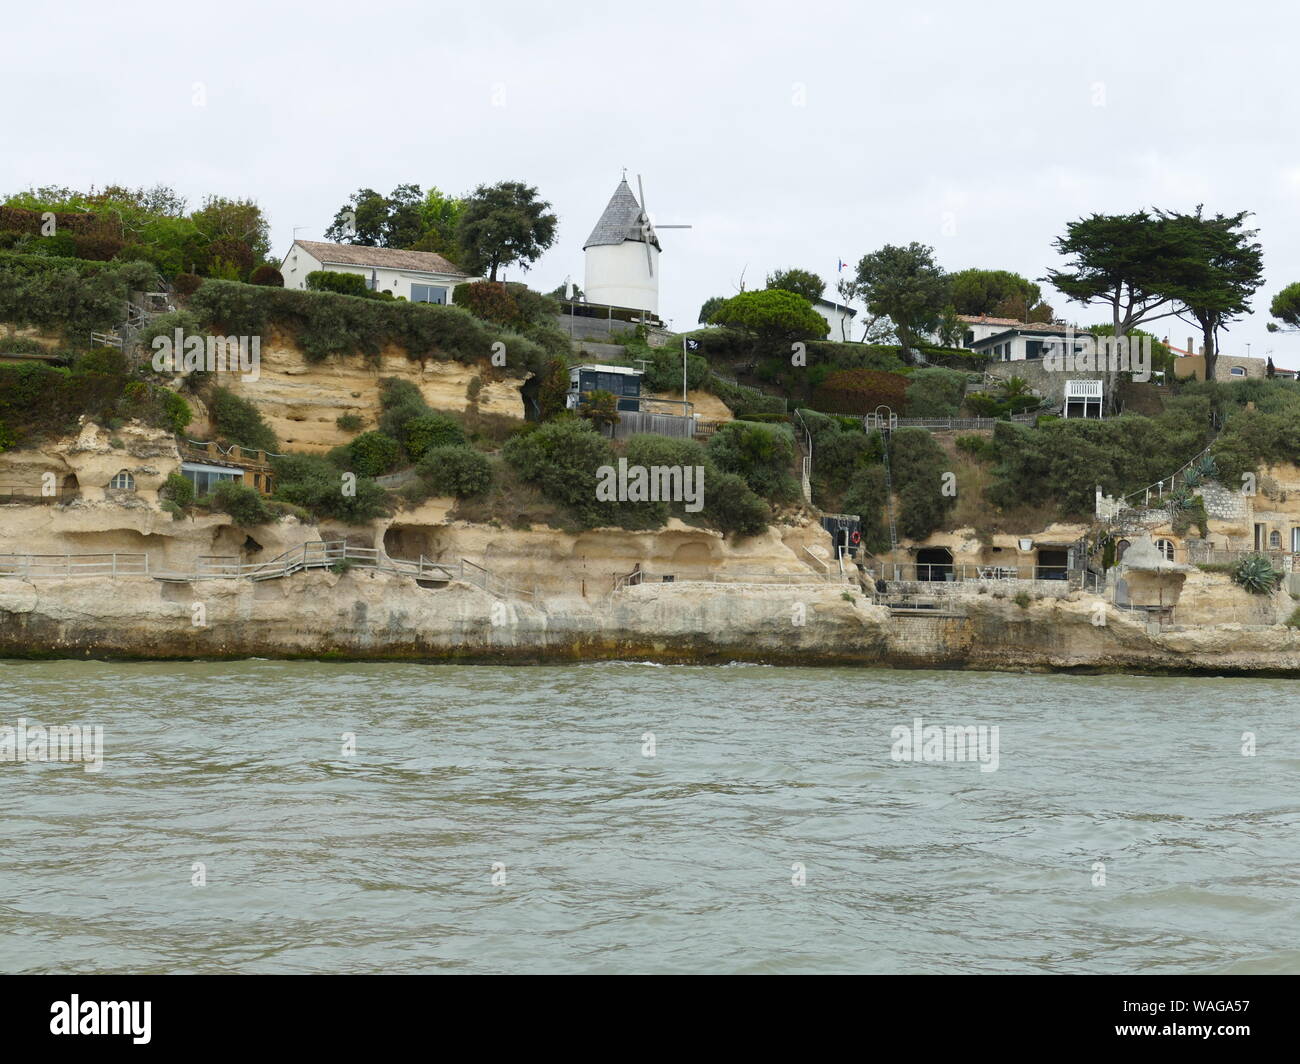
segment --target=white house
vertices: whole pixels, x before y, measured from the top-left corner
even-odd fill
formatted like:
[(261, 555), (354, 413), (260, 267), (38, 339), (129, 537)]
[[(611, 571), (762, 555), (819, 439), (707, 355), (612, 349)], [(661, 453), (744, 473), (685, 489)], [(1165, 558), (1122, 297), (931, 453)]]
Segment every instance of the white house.
[(413, 302), (451, 304), (454, 286), (475, 279), (436, 253), (301, 240), (296, 240), (280, 266), (286, 288), (306, 289), (306, 276), (311, 272), (321, 270), (361, 275), (372, 291), (387, 291)]
[[(995, 317), (984, 315), (957, 315), (957, 319), (963, 324), (962, 347), (969, 349), (976, 343), (996, 334), (1024, 324), (1017, 319)], [(942, 345), (942, 340), (937, 331), (929, 336), (930, 341), (936, 345)]]
[(837, 342), (852, 340), (853, 319), (857, 312), (850, 307), (820, 297), (813, 301), (813, 307), (826, 321), (829, 327), (828, 339)]
[[(1086, 341), (1096, 341), (1092, 334), (1074, 331), (1065, 327), (1047, 324), (1030, 324), (1015, 322), (1011, 327), (1002, 326), (982, 338), (963, 344), (976, 353), (987, 355), (1000, 362), (1041, 359), (1054, 349), (1056, 354), (1083, 354)], [(1062, 351), (1068, 338), (1073, 338), (1073, 352)]]

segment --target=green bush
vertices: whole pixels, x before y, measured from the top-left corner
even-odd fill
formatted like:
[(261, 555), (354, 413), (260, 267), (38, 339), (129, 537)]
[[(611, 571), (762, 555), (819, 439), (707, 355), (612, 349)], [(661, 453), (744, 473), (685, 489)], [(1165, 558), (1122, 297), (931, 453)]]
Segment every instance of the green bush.
[(203, 278), (191, 273), (179, 273), (172, 279), (172, 286), (176, 293), (183, 297), (188, 297), (194, 294), (203, 283)]
[(791, 473), (795, 452), (794, 437), (789, 425), (766, 425), (753, 422), (733, 421), (723, 426), (708, 440), (707, 453), (719, 471), (740, 475), (755, 493), (773, 502), (787, 502), (797, 497), (799, 488)]
[(970, 434), (957, 437), (955, 442), (958, 450), (968, 454), (982, 461), (993, 459), (996, 455), (996, 450), (991, 439), (977, 434)]
[(947, 515), (955, 504), (955, 497), (942, 495), (944, 473), (951, 471), (951, 462), (942, 448), (924, 429), (908, 428), (893, 433), (889, 446), (889, 455), (895, 490), (899, 503), (897, 526), (901, 535), (916, 540), (922, 540), (941, 527)]
[(353, 414), (344, 414), (336, 418), (336, 425), (340, 430), (348, 432), (357, 432), (362, 428), (363, 420), (359, 415)]
[(854, 475), (843, 495), (841, 512), (858, 515), (861, 523), (862, 546), (868, 551), (877, 553), (888, 550), (891, 546), (885, 522), (887, 497), (884, 469), (883, 465), (873, 465), (859, 469)]
[(279, 270), (272, 266), (263, 264), (254, 269), (249, 277), (249, 284), (284, 288), (284, 279)]
[(534, 325), (527, 336), (484, 322), (460, 307), (350, 297), (332, 292), (266, 287), (213, 280), (206, 282), (188, 303), (204, 327), (226, 336), (263, 335), (273, 324), (292, 335), (309, 360), (319, 361), (332, 356), (363, 355), (375, 360), (387, 344), (402, 348), (412, 360), (427, 358), (473, 363), (489, 358), (497, 341), (505, 344), (508, 369), (516, 375), (540, 371), (557, 349), (568, 344), (559, 332)]
[(249, 527), (264, 524), (274, 519), (275, 515), (266, 505), (261, 496), (255, 489), (238, 481), (228, 480), (219, 483), (213, 492), (213, 508), (229, 514), (239, 526)]
[(910, 417), (931, 418), (952, 418), (958, 416), (965, 392), (966, 374), (949, 369), (937, 368), (924, 368), (914, 371), (906, 388), (906, 415)]
[(389, 472), (396, 464), (400, 450), (399, 442), (381, 432), (370, 431), (357, 436), (347, 445), (351, 471), (362, 477), (373, 477)]
[(160, 490), (160, 495), (182, 509), (187, 508), (193, 503), (195, 492), (193, 483), (186, 477), (178, 473), (171, 473)]
[(151, 266), (138, 262), (106, 262), (47, 256), (0, 253), (0, 320), (11, 324), (36, 326), (48, 331), (59, 331), (68, 338), (82, 344), (89, 332), (108, 330), (120, 325), (125, 317), (124, 304), (133, 291), (157, 287), (158, 279)]
[(521, 479), (537, 485), (547, 497), (567, 507), (579, 521), (588, 527), (611, 523), (615, 516), (615, 505), (597, 500), (598, 470), (600, 466), (616, 464), (610, 443), (583, 421), (571, 419), (548, 422), (529, 434), (512, 437), (502, 449), (503, 457)]
[(479, 451), (463, 446), (437, 446), (426, 451), (418, 466), (419, 472), (433, 494), (466, 497), (484, 494), (492, 486), (492, 471), (489, 459)]
[(743, 478), (735, 474), (706, 469), (704, 483), (704, 508), (702, 512), (708, 523), (725, 534), (733, 534), (744, 537), (762, 533), (770, 523), (771, 513), (769, 507), (748, 485)]
[(360, 524), (382, 516), (386, 511), (386, 492), (372, 480), (359, 477), (353, 486), (355, 494), (345, 495), (343, 475), (330, 461), (320, 456), (284, 455), (272, 460), (276, 486), (275, 498), (302, 508), (317, 518), (339, 519), (351, 524)]
[(415, 404), (421, 406), (425, 405), (422, 393), (415, 384), (402, 378), (390, 377), (381, 379), (379, 383), (379, 394), (381, 409), (387, 410), (400, 406)]
[(465, 432), (456, 420), (447, 415), (430, 411), (410, 418), (403, 424), (400, 437), (403, 447), (410, 458), (417, 461), (431, 449), (463, 446), (466, 442)]
[(305, 279), (308, 291), (322, 291), (365, 298), (369, 298), (372, 294), (363, 275), (325, 270), (310, 271)]
[(247, 448), (272, 452), (277, 451), (279, 444), (277, 438), (254, 405), (225, 387), (215, 387), (209, 392), (208, 409), (214, 432), (218, 438)]

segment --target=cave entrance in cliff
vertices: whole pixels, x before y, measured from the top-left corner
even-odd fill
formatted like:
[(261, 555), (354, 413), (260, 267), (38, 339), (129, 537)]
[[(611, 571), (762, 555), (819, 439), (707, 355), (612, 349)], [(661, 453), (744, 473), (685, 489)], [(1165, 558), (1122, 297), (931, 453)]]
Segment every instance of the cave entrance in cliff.
[(1041, 580), (1067, 580), (1068, 570), (1069, 555), (1067, 549), (1046, 549), (1040, 548), (1037, 553), (1037, 563), (1035, 569), (1035, 578)]
[(953, 558), (950, 550), (946, 548), (926, 548), (918, 551), (916, 557), (917, 579), (921, 581), (951, 581), (953, 577)]
[(434, 531), (426, 527), (406, 526), (392, 526), (385, 531), (383, 543), (385, 552), (390, 558), (410, 560), (417, 560), (422, 556), (428, 559), (437, 559), (442, 548), (438, 537)]
[(60, 496), (65, 499), (69, 498), (73, 498), (79, 495), (80, 491), (78, 477), (74, 474), (67, 474), (62, 479), (60, 490)]

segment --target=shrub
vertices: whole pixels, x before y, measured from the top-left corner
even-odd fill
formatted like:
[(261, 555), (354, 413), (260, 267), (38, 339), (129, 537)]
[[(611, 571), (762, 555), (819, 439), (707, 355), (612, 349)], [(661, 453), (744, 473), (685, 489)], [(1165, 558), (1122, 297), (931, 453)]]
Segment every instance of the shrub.
[(423, 395), (414, 383), (400, 378), (389, 377), (381, 379), (379, 386), (379, 395), (381, 408), (385, 410), (400, 406), (414, 404), (424, 406)]
[(550, 421), (531, 433), (516, 436), (507, 441), (501, 453), (521, 479), (535, 484), (551, 499), (569, 508), (580, 521), (589, 527), (610, 522), (614, 515), (613, 506), (597, 500), (598, 467), (615, 463), (610, 443), (584, 422), (574, 419)]
[(950, 418), (958, 415), (963, 400), (966, 384), (966, 374), (954, 370), (939, 368), (923, 368), (915, 371), (906, 389), (906, 412), (908, 417), (937, 418)]
[(996, 454), (996, 450), (991, 439), (977, 434), (970, 434), (957, 437), (955, 443), (957, 449), (980, 460), (992, 460)]
[(828, 375), (819, 387), (814, 390), (813, 402), (818, 409), (835, 413), (862, 415), (872, 412), (879, 406), (886, 406), (896, 413), (904, 409), (908, 379), (900, 374), (859, 369), (834, 372)]
[(359, 415), (349, 413), (340, 416), (336, 418), (336, 424), (339, 429), (348, 432), (357, 432), (362, 428), (363, 420)]
[(320, 456), (285, 455), (275, 458), (272, 462), (276, 485), (275, 498), (304, 509), (316, 517), (339, 519), (354, 525), (369, 521), (385, 513), (386, 492), (372, 480), (364, 478), (356, 480), (354, 495), (344, 495), (342, 475), (328, 460)]
[(748, 485), (742, 477), (729, 473), (706, 469), (704, 484), (704, 507), (702, 512), (708, 523), (725, 534), (734, 534), (742, 537), (756, 535), (764, 531), (770, 522), (771, 514), (769, 507)]
[(753, 422), (733, 421), (721, 427), (710, 439), (707, 446), (707, 454), (720, 471), (738, 474), (759, 495), (776, 502), (789, 501), (798, 495), (798, 487), (790, 472), (795, 452), (793, 433), (788, 425), (765, 425)]
[(237, 481), (226, 480), (219, 483), (213, 493), (213, 508), (229, 514), (238, 525), (247, 527), (267, 523), (273, 519), (274, 515), (254, 488)]
[(275, 451), (279, 446), (277, 438), (254, 405), (224, 387), (214, 387), (209, 394), (208, 408), (214, 431), (219, 438), (252, 449)]
[(367, 298), (372, 295), (365, 277), (359, 274), (322, 270), (308, 272), (306, 279), (307, 289), (311, 291), (324, 291)]
[(388, 472), (396, 464), (400, 449), (398, 441), (381, 432), (369, 431), (355, 437), (348, 446), (348, 453), (352, 471), (360, 476), (373, 477)]
[(203, 278), (191, 273), (179, 273), (172, 279), (172, 286), (175, 292), (183, 297), (188, 297), (194, 294), (203, 283)]
[(264, 264), (253, 270), (249, 279), (250, 284), (263, 286), (284, 288), (284, 279), (279, 270), (272, 266)]
[(887, 496), (883, 464), (864, 467), (856, 472), (843, 496), (842, 502), (843, 512), (859, 516), (863, 547), (872, 553), (888, 550), (891, 546), (885, 523)]
[(195, 491), (193, 483), (186, 477), (178, 473), (171, 473), (160, 490), (160, 495), (182, 509), (188, 507), (193, 503)]
[(448, 415), (430, 411), (418, 414), (406, 420), (402, 427), (400, 439), (408, 455), (414, 460), (418, 460), (431, 449), (463, 446), (466, 442), (466, 436), (460, 424)]
[(1027, 592), (1021, 591), (1016, 594), (1013, 600), (1017, 606), (1023, 609), (1027, 609), (1030, 604), (1031, 599)]
[(431, 491), (439, 495), (450, 495), (465, 497), (484, 494), (492, 485), (492, 470), (488, 458), (480, 452), (464, 446), (440, 446), (429, 449), (419, 463), (419, 471)]
[(900, 429), (892, 435), (889, 450), (895, 490), (899, 500), (898, 528), (901, 534), (914, 540), (922, 540), (941, 527), (946, 516), (955, 504), (955, 497), (942, 495), (944, 473), (950, 471), (951, 463), (943, 449), (927, 431), (916, 428)]
[(1264, 555), (1256, 554), (1240, 559), (1232, 569), (1232, 580), (1252, 594), (1267, 594), (1272, 592), (1281, 579), (1283, 574), (1274, 569), (1270, 559)]

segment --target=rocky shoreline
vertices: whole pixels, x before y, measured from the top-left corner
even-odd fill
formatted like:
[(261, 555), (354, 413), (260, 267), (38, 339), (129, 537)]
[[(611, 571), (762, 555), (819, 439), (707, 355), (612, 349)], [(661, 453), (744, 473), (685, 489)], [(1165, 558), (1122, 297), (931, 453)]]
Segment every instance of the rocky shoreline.
[(533, 604), (497, 598), (468, 583), (423, 587), (408, 577), (368, 570), (317, 570), (272, 581), (202, 580), (180, 583), (135, 576), (0, 580), (0, 658), (169, 660), (246, 658), (535, 664), (626, 659), (667, 663), (718, 664), (735, 661), (787, 665), (1283, 677), (1300, 677), (1300, 630), (1283, 625), (1200, 625), (1159, 630), (1139, 614), (1107, 607), (1105, 625), (1094, 624), (1099, 597), (1084, 593), (1020, 604), (990, 596), (971, 597), (950, 611), (894, 612), (841, 585), (645, 584), (595, 598), (555, 596)]

